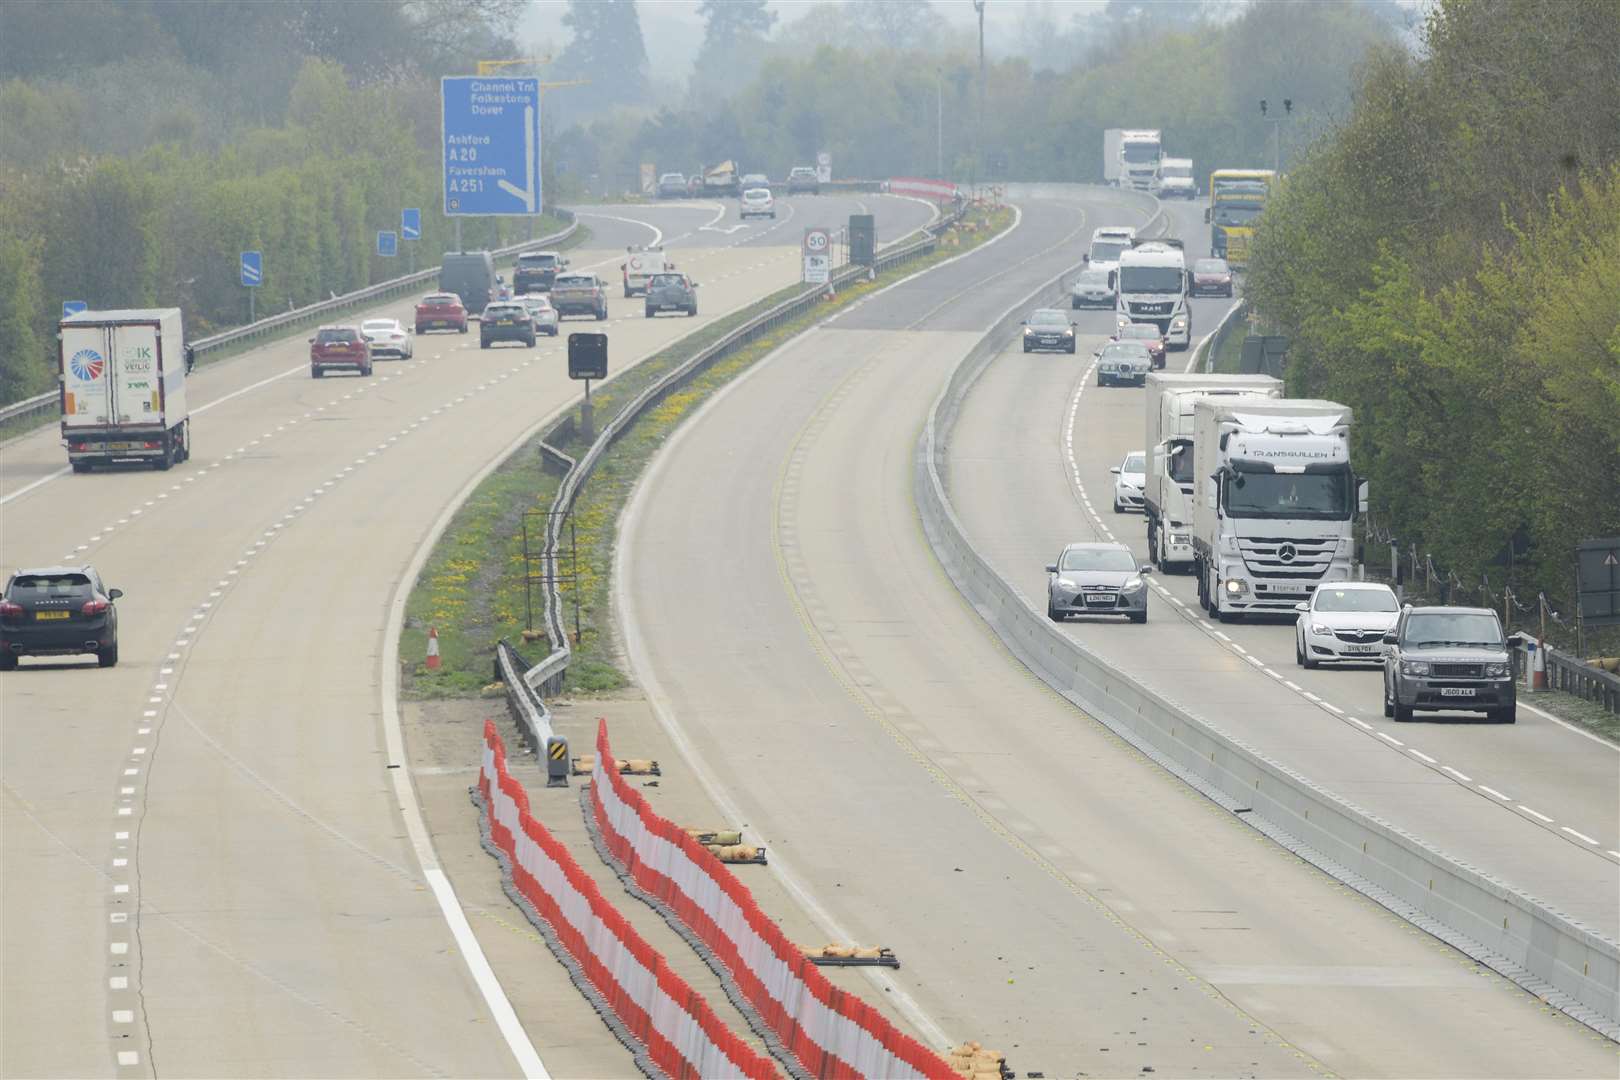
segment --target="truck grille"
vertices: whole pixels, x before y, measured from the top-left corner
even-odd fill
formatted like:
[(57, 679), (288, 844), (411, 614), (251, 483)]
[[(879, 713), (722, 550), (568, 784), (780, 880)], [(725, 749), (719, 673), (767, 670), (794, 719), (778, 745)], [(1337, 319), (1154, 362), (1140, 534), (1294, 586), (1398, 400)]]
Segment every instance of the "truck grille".
[(1158, 303), (1132, 303), (1128, 305), (1131, 315), (1166, 315), (1170, 314), (1174, 305), (1168, 302), (1160, 302)]
[(1472, 663), (1437, 663), (1432, 665), (1432, 674), (1436, 677), (1459, 677), (1478, 678), (1483, 676), (1483, 665)]
[(1259, 577), (1302, 580), (1315, 580), (1321, 578), (1331, 564), (1337, 545), (1336, 539), (1280, 538), (1238, 538), (1239, 551), (1250, 574)]

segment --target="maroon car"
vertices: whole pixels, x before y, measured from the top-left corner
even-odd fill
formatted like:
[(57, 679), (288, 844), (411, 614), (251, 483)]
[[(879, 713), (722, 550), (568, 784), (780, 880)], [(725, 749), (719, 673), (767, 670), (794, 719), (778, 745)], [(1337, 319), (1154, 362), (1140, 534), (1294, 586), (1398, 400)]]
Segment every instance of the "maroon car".
[(1151, 357), (1152, 367), (1156, 370), (1166, 367), (1166, 344), (1162, 333), (1155, 324), (1133, 322), (1121, 328), (1112, 336), (1112, 340), (1140, 340), (1148, 349)]
[(464, 334), (468, 332), (468, 313), (460, 297), (452, 293), (439, 293), (426, 296), (415, 307), (415, 330), (419, 335), (430, 329), (452, 329)]
[(353, 370), (363, 376), (371, 376), (373, 368), (371, 344), (356, 326), (329, 326), (320, 328), (310, 342), (310, 358), (312, 377), (321, 378), (328, 369), (339, 368)]
[(1233, 272), (1225, 259), (1211, 257), (1196, 260), (1193, 265), (1190, 295), (1197, 296), (1219, 296), (1230, 297), (1234, 296)]

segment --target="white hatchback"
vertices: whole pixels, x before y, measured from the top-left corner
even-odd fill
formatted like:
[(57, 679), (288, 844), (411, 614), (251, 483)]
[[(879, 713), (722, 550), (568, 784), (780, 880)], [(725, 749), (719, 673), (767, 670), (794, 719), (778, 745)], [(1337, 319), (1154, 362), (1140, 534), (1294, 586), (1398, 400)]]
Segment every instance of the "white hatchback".
[(1384, 658), (1383, 636), (1394, 628), (1400, 614), (1400, 605), (1392, 589), (1382, 583), (1342, 581), (1325, 583), (1318, 586), (1309, 601), (1295, 605), (1299, 613), (1296, 625), (1296, 664), (1308, 669), (1323, 663), (1382, 663)]
[(1138, 512), (1144, 510), (1143, 491), (1145, 483), (1145, 452), (1136, 451), (1128, 454), (1120, 465), (1112, 467), (1110, 471), (1115, 477), (1113, 508), (1115, 513)]
[(768, 217), (775, 219), (774, 199), (771, 192), (766, 188), (751, 188), (744, 191), (741, 196), (740, 217), (745, 220), (752, 216)]
[(371, 344), (372, 357), (392, 356), (403, 360), (412, 358), (414, 351), (411, 333), (399, 320), (382, 318), (364, 320), (360, 326), (361, 333)]

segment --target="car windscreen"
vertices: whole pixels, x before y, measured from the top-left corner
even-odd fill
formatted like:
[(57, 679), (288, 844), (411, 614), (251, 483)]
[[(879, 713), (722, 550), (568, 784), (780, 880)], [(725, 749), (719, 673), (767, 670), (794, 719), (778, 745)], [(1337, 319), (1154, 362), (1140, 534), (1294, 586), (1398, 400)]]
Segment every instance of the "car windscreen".
[(1402, 645), (1406, 648), (1434, 647), (1448, 645), (1492, 647), (1502, 647), (1503, 639), (1495, 615), (1475, 612), (1430, 612), (1410, 614), (1403, 632)]
[(555, 267), (558, 263), (558, 257), (550, 254), (537, 254), (519, 256), (518, 266), (530, 269), (546, 269)]
[(1182, 270), (1173, 266), (1127, 266), (1120, 269), (1120, 289), (1122, 293), (1174, 294), (1181, 292), (1184, 282)]
[(19, 574), (12, 582), (7, 595), (14, 599), (43, 599), (59, 596), (71, 596), (91, 591), (91, 584), (87, 576), (77, 573), (47, 574)]
[(1049, 308), (1032, 312), (1027, 322), (1033, 326), (1046, 326), (1065, 327), (1069, 324), (1063, 313)]
[(753, 201), (764, 201), (770, 198), (770, 192), (764, 188), (749, 188), (743, 192), (743, 198)]
[(1063, 554), (1060, 570), (1116, 572), (1134, 572), (1137, 568), (1134, 558), (1128, 550), (1117, 548), (1080, 548), (1068, 550)]
[(1130, 324), (1120, 330), (1121, 339), (1144, 340), (1158, 340), (1161, 336), (1156, 327), (1145, 324)]
[(1150, 354), (1146, 346), (1140, 342), (1130, 341), (1108, 343), (1102, 350), (1102, 359), (1115, 360), (1146, 360), (1150, 358)]
[(1104, 270), (1088, 270), (1081, 273), (1076, 282), (1080, 284), (1102, 286), (1108, 286), (1108, 272)]
[(1198, 274), (1223, 274), (1229, 272), (1229, 265), (1222, 259), (1199, 259), (1194, 264), (1194, 272)]
[(452, 294), (440, 294), (425, 297), (422, 303), (429, 306), (454, 306), (460, 303), (459, 297)]
[(1393, 593), (1383, 589), (1336, 589), (1325, 586), (1318, 589), (1315, 595), (1315, 610), (1323, 612), (1397, 612), (1399, 608)]
[(362, 325), (362, 330), (377, 331), (397, 331), (399, 328), (397, 323), (392, 320), (367, 320)]
[(526, 309), (518, 305), (490, 305), (486, 308), (485, 315), (486, 319), (519, 316), (527, 313)]
[(588, 277), (565, 275), (558, 275), (554, 281), (554, 290), (568, 288), (587, 288), (592, 286), (592, 282)]
[(654, 274), (650, 280), (650, 286), (655, 288), (662, 287), (680, 287), (683, 283), (682, 275), (674, 274)]
[(1117, 262), (1121, 253), (1127, 245), (1121, 242), (1104, 242), (1100, 241), (1093, 244), (1090, 253), (1090, 259), (1094, 262)]
[(1145, 454), (1141, 452), (1136, 452), (1128, 455), (1122, 466), (1122, 472), (1131, 473), (1143, 473), (1145, 469)]
[(350, 343), (355, 340), (354, 331), (347, 329), (325, 329), (318, 332), (317, 341), (322, 344)]

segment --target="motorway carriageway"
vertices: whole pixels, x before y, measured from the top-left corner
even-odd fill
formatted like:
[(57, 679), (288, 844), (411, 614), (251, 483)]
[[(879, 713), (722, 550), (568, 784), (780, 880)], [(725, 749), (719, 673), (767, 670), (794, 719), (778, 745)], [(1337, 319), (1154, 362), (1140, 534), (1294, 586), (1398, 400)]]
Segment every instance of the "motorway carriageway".
[[(127, 596), (120, 602), (122, 662), (115, 669), (30, 659), (0, 680), (4, 798), (3, 967), (0, 1072), (6, 1075), (514, 1075), (520, 1068), (485, 997), (494, 980), (468, 970), (472, 936), (452, 933), (435, 898), (447, 889), (438, 864), (471, 855), (487, 870), (463, 795), (450, 820), (422, 822), (410, 782), (395, 784), (402, 758), (390, 658), (414, 559), (480, 470), (499, 461), (579, 392), (564, 370), (566, 332), (605, 326), (568, 320), (562, 338), (479, 351), (475, 333), (418, 336), (414, 361), (377, 363), (375, 376), (309, 379), (304, 334), (202, 368), (194, 378), (194, 458), (170, 472), (115, 470), (69, 475), (54, 426), (6, 445), (0, 495), (6, 566), (91, 562)], [(798, 280), (797, 227), (841, 224), (863, 201), (840, 197), (784, 201), (798, 216), (739, 228), (712, 207), (587, 208), (594, 246), (570, 256), (616, 285), (624, 245), (666, 240), (701, 288), (699, 317), (643, 319), (640, 301), (610, 296), (614, 372), (708, 322)], [(622, 1074), (624, 1053), (588, 1061), (566, 1051), (578, 1034), (546, 1028), (548, 993), (576, 994), (550, 956), (474, 909), (474, 928), (505, 982), (514, 984), (517, 1015), (543, 1054), (556, 1045), (565, 1069)], [(929, 209), (910, 201), (867, 196), (885, 241), (928, 221)], [(414, 296), (350, 315), (410, 317)], [(435, 852), (433, 837), (453, 833), (456, 851)]]
[[(947, 374), (987, 327), (1016, 301), (1075, 262), (1095, 225), (1142, 223), (1140, 204), (1099, 189), (1045, 187), (1012, 194), (1023, 215), (1017, 229), (996, 243), (885, 292), (782, 348), (717, 397), (669, 441), (624, 517), (616, 592), (634, 675), (689, 764), (772, 852), (772, 872), (856, 941), (885, 943), (904, 959), (900, 973), (874, 975), (869, 997), (920, 1034), (978, 1039), (1009, 1054), (1014, 1068), (1051, 1075), (1425, 1076), (1614, 1076), (1614, 1046), (1268, 841), (1166, 774), (1048, 689), (1010, 657), (945, 577), (921, 533), (910, 490), (917, 433)], [(1083, 316), (1080, 355), (1010, 355), (1001, 360), (1021, 389), (994, 394), (995, 371), (969, 402), (950, 461), (960, 512), (1010, 577), (1038, 597), (1042, 567), (1065, 541), (1090, 535), (1056, 454), (1070, 396), (1110, 316)], [(1071, 632), (1113, 637), (1118, 662), (1164, 673), (1184, 698), (1218, 703), (1258, 691), (1227, 685), (1250, 666), (1207, 640), (1146, 641), (1178, 625), (1161, 598), (1147, 627), (1072, 625)], [(1195, 251), (1197, 206), (1171, 211)], [(1136, 443), (1085, 460), (1101, 474)], [(1223, 305), (1199, 303), (1196, 328), (1207, 332)]]

